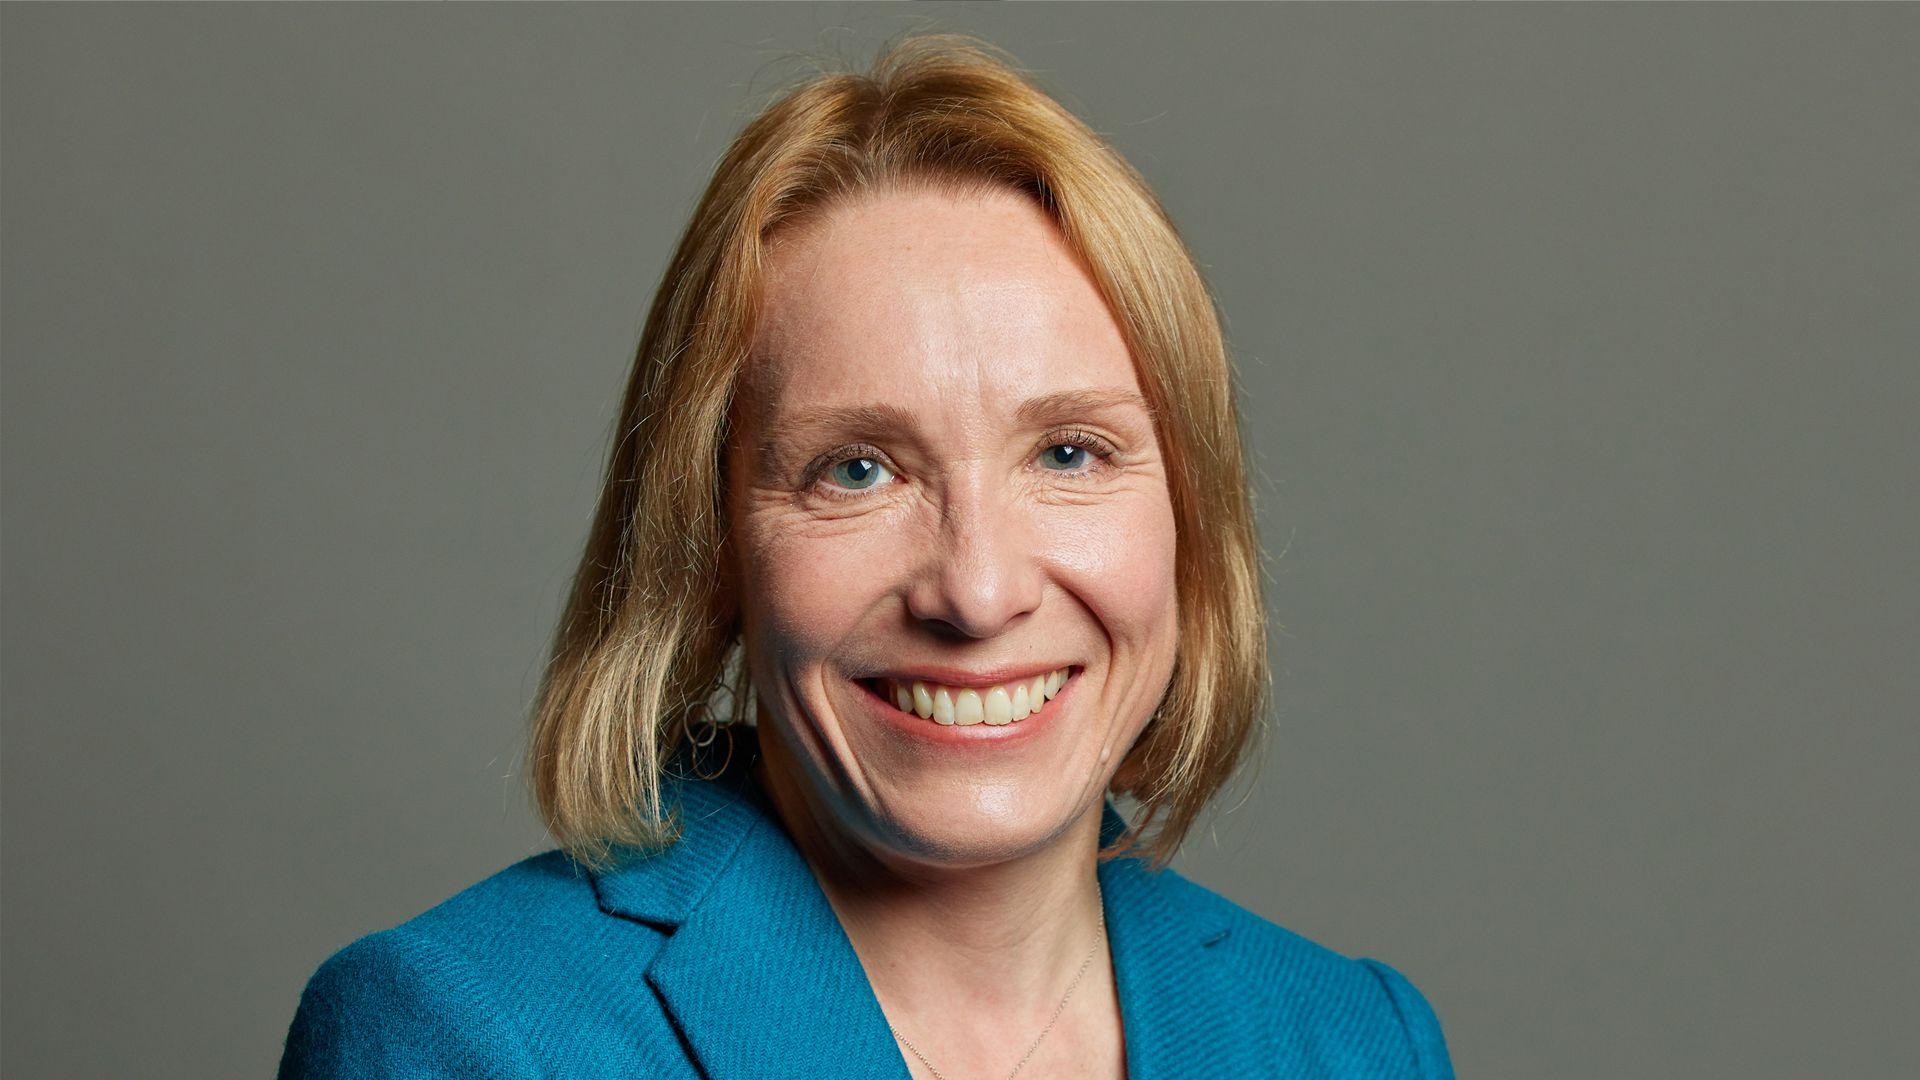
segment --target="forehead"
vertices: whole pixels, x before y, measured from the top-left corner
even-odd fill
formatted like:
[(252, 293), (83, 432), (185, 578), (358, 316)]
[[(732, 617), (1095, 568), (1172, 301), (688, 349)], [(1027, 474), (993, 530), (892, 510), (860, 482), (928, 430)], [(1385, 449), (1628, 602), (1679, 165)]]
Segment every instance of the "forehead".
[(748, 379), (761, 408), (775, 418), (789, 410), (873, 400), (942, 401), (961, 407), (1010, 407), (1039, 394), (1089, 387), (1139, 387), (1123, 334), (1087, 272), (1045, 212), (1016, 191), (961, 196), (930, 192), (888, 192), (842, 205), (775, 239), (765, 263), (763, 305)]

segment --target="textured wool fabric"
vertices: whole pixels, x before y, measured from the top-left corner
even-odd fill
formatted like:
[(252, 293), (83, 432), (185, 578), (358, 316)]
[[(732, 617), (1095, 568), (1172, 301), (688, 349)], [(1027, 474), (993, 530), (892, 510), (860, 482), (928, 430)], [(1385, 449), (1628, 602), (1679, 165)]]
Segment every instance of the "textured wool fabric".
[[(519, 861), (398, 926), (364, 936), (329, 956), (306, 984), (285, 1042), (279, 1077), (698, 1078), (816, 1077), (910, 1079), (908, 1067), (843, 927), (749, 769), (758, 749), (755, 730), (742, 726), (714, 779), (674, 778), (667, 789), (685, 824), (679, 843), (595, 875), (556, 849)], [(1373, 959), (1349, 959), (1270, 922), (1168, 869), (1152, 873), (1138, 859), (1122, 857), (1098, 867), (1121, 1012), (1128, 1078), (1452, 1078), (1452, 1067), (1438, 1020), (1421, 993), (1394, 968)], [(1126, 824), (1110, 801), (1103, 807), (1102, 843), (1112, 840)]]

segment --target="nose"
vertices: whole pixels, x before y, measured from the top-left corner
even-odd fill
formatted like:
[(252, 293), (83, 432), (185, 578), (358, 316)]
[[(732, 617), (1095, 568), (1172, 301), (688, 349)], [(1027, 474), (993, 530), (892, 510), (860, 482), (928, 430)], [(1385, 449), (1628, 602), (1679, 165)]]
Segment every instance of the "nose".
[(1038, 608), (1043, 591), (1041, 532), (1031, 511), (1008, 493), (987, 482), (980, 471), (956, 471), (942, 498), (936, 539), (914, 572), (907, 594), (907, 608), (916, 619), (949, 636), (983, 639), (996, 635), (1016, 619)]

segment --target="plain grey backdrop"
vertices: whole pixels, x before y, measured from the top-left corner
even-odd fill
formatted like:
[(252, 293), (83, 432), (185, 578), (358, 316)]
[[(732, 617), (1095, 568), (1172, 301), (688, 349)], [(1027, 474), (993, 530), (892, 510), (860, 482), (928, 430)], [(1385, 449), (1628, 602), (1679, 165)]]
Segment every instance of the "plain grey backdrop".
[(1183, 872), (1313, 940), (1399, 965), (1431, 998), (1463, 1077), (1915, 1076), (1920, 540), (1920, 320), (1920, 9), (1905, 5), (6, 5), (0, 10), (4, 309), (4, 1068), (9, 1077), (269, 1075), (305, 979), (326, 955), (550, 844), (521, 792), (521, 728), (581, 540), (644, 308), (708, 173), (739, 124), (808, 66), (793, 50), (864, 62), (883, 38), (914, 28), (974, 31), (1009, 49), (1155, 183), (1216, 288), (1236, 353), (1270, 571), (1278, 702), (1268, 756), (1182, 854)]

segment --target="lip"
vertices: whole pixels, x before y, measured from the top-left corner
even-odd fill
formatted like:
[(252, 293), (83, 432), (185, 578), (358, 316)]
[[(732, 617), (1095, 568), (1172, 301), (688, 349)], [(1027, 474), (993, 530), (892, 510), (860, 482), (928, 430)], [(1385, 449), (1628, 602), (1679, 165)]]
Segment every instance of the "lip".
[(1059, 662), (1049, 664), (1005, 665), (985, 669), (973, 670), (937, 665), (924, 665), (866, 673), (862, 679), (888, 678), (903, 682), (916, 680), (962, 688), (983, 689), (1045, 675), (1064, 668), (1077, 673), (1083, 666), (1070, 662)]
[[(984, 723), (969, 725), (943, 725), (932, 719), (901, 711), (890, 701), (879, 696), (871, 685), (880, 675), (850, 681), (857, 696), (872, 715), (907, 736), (936, 744), (958, 747), (1023, 743), (1045, 735), (1077, 699), (1077, 690), (1084, 668), (1079, 665), (1058, 665), (1070, 669), (1069, 677), (1058, 693), (1039, 712), (1019, 721), (997, 726)], [(1039, 670), (1031, 674), (1044, 674), (1057, 668)], [(942, 669), (933, 668), (916, 670), (937, 671)]]

